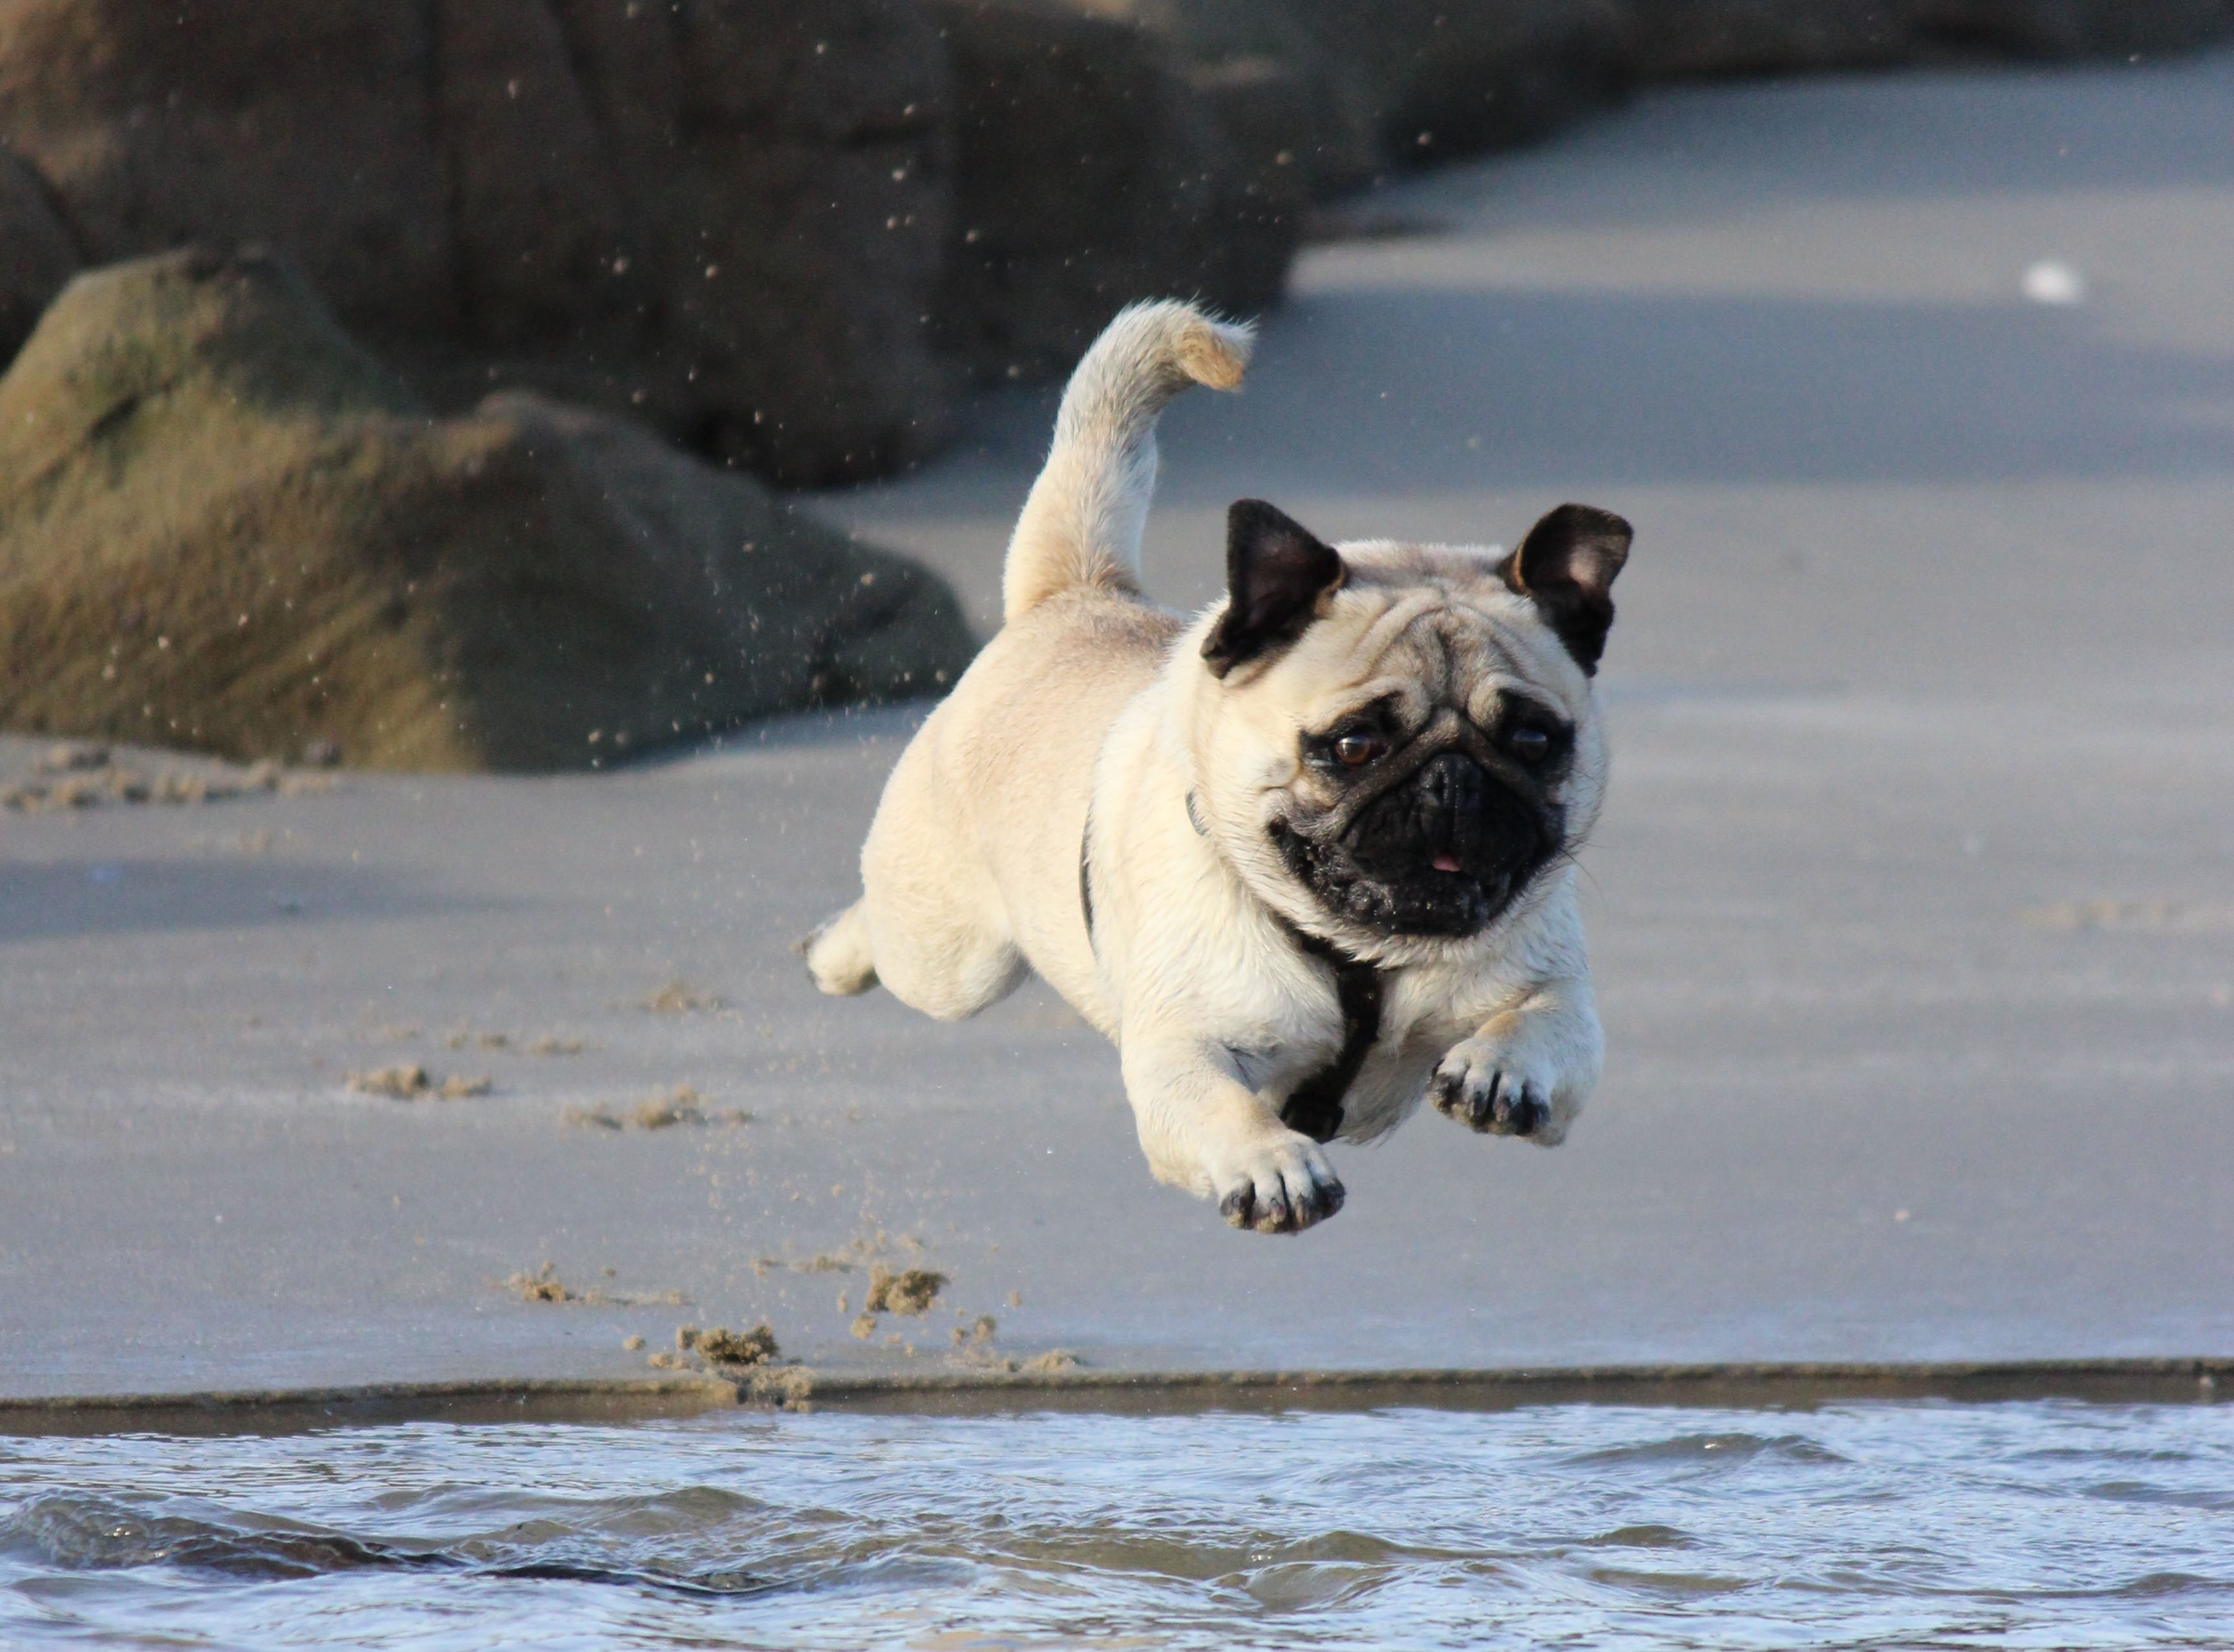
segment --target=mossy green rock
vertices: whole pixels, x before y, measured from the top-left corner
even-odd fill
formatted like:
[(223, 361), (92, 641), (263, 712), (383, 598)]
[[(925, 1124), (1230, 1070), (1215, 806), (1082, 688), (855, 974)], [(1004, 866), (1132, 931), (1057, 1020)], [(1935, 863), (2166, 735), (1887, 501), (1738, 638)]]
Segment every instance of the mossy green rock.
[(325, 741), (357, 767), (439, 770), (543, 770), (595, 767), (624, 753), (809, 705), (937, 693), (965, 666), (973, 646), (952, 591), (927, 571), (797, 515), (753, 481), (700, 465), (630, 424), (521, 393), (493, 396), (464, 417), (435, 419), (339, 329), (299, 280), (276, 261), (186, 251), (81, 274), (56, 300), (0, 384), (0, 728), (181, 745), (238, 758), (290, 757)]

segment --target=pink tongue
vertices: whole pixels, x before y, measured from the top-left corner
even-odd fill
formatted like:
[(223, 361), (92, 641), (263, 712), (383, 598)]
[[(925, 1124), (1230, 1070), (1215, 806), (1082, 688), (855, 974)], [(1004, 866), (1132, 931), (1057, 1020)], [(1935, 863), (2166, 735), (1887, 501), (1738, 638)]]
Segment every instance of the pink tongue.
[(1432, 862), (1433, 867), (1439, 872), (1457, 872), (1462, 870), (1460, 860), (1455, 856), (1446, 854), (1434, 857)]

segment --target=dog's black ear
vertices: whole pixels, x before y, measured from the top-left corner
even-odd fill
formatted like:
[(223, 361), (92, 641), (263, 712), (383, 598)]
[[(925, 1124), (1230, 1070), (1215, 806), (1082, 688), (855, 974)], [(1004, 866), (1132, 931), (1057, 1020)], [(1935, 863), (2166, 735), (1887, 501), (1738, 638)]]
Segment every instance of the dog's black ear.
[(1610, 588), (1625, 564), (1633, 536), (1631, 526), (1620, 516), (1571, 502), (1559, 506), (1539, 519), (1521, 544), (1499, 566), (1499, 571), (1510, 590), (1532, 598), (1585, 673), (1595, 675), (1615, 613)]
[(1229, 508), (1227, 562), (1229, 602), (1203, 646), (1202, 654), (1212, 674), (1222, 678), (1238, 665), (1295, 639), (1313, 620), (1321, 597), (1342, 585), (1348, 571), (1338, 553), (1270, 503), (1243, 499)]

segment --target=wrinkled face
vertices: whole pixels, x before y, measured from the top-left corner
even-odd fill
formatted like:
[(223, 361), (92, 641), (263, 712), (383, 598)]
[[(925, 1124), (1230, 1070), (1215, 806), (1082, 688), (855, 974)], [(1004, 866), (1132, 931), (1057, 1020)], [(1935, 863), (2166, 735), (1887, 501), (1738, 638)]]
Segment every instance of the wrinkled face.
[(1295, 775), (1265, 826), (1286, 866), (1329, 913), (1382, 932), (1459, 937), (1485, 929), (1567, 846), (1567, 811), (1562, 786), (1575, 753), (1575, 727), (1555, 706), (1523, 690), (1492, 690), (1459, 702), (1399, 689), (1297, 730)]
[[(1604, 751), (1590, 680), (1611, 605), (1580, 643), (1557, 604), (1516, 585), (1519, 559), (1464, 549), (1378, 543), (1347, 545), (1290, 584), (1312, 592), (1303, 609), (1265, 597), (1238, 564), (1227, 613), (1203, 645), (1211, 678), (1197, 703), (1196, 765), (1213, 831), (1245, 878), (1296, 919), (1320, 930), (1349, 929), (1378, 937), (1461, 940), (1486, 930), (1571, 849), (1595, 820), (1604, 780)], [(1251, 614), (1276, 622), (1253, 638), (1238, 632)]]

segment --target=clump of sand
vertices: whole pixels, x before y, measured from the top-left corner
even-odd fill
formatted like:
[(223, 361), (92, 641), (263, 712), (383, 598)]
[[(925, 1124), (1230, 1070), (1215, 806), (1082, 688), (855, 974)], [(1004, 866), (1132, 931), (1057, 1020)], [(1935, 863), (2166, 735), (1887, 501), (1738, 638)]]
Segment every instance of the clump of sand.
[(68, 772), (101, 768), (109, 764), (110, 748), (104, 745), (65, 741), (51, 746), (42, 760), (41, 767), (53, 772)]
[[(682, 1290), (671, 1289), (650, 1291), (611, 1291), (594, 1287), (582, 1291), (569, 1287), (558, 1277), (554, 1263), (546, 1260), (536, 1272), (518, 1271), (498, 1283), (501, 1288), (518, 1293), (525, 1302), (572, 1303), (594, 1307), (686, 1306), (688, 1301)], [(608, 1277), (615, 1270), (606, 1269)]]
[(973, 1344), (963, 1346), (949, 1359), (966, 1370), (1013, 1375), (1021, 1374), (1046, 1376), (1079, 1368), (1085, 1363), (1069, 1349), (1051, 1349), (1022, 1362), (984, 1347)]
[[(880, 1228), (872, 1235), (856, 1237), (833, 1250), (805, 1259), (773, 1256), (758, 1257), (753, 1263), (756, 1276), (763, 1277), (772, 1270), (786, 1270), (805, 1273), (847, 1272), (889, 1250), (892, 1237)], [(918, 1255), (925, 1249), (924, 1241), (917, 1235), (901, 1234), (898, 1241)], [(833, 1187), (833, 1197), (843, 1190)]]
[(926, 1314), (949, 1280), (947, 1274), (914, 1267), (896, 1274), (881, 1266), (872, 1267), (865, 1307), (871, 1314), (886, 1311), (918, 1316)]
[(702, 1095), (689, 1085), (677, 1085), (663, 1096), (655, 1096), (639, 1103), (630, 1113), (628, 1122), (638, 1129), (656, 1130), (685, 1124), (702, 1125), (712, 1121)]
[(656, 1013), (684, 1013), (716, 1010), (723, 1008), (723, 1001), (717, 996), (699, 991), (680, 976), (671, 978), (643, 1002), (643, 1009)]
[(44, 756), (32, 777), (0, 786), (0, 806), (22, 813), (62, 813), (116, 805), (199, 805), (271, 793), (291, 796), (329, 792), (335, 785), (331, 775), (296, 774), (268, 761), (245, 766), (206, 765), (192, 768), (162, 768), (151, 774), (113, 760), (109, 747), (67, 742), (54, 747)]
[(617, 1132), (627, 1128), (657, 1130), (680, 1126), (740, 1126), (754, 1122), (754, 1114), (743, 1109), (711, 1107), (702, 1094), (689, 1085), (676, 1085), (667, 1092), (645, 1100), (622, 1115), (602, 1110), (571, 1108), (562, 1116), (567, 1124)]
[(751, 1369), (739, 1387), (740, 1401), (768, 1405), (780, 1410), (803, 1413), (812, 1410), (813, 1374), (803, 1367), (794, 1365), (782, 1368), (757, 1367)]
[[(740, 1377), (739, 1400), (795, 1411), (807, 1411), (813, 1385), (812, 1373), (795, 1364), (779, 1367), (780, 1348), (770, 1324), (765, 1319), (748, 1331), (685, 1324), (676, 1327), (676, 1351), (656, 1350), (648, 1355), (647, 1363), (654, 1368), (670, 1370), (714, 1370), (722, 1375)], [(640, 1348), (642, 1339), (631, 1339)]]
[(524, 1049), (527, 1054), (541, 1056), (571, 1056), (584, 1054), (589, 1047), (585, 1041), (549, 1035), (539, 1036), (522, 1043), (506, 1032), (460, 1028), (446, 1035), (443, 1041), (447, 1048), (456, 1051), (472, 1047), (494, 1051)]
[(503, 1282), (506, 1287), (516, 1290), (524, 1301), (533, 1303), (565, 1303), (581, 1301), (581, 1297), (557, 1278), (553, 1263), (546, 1261), (536, 1273), (516, 1272)]
[(696, 1351), (708, 1361), (719, 1365), (751, 1366), (774, 1362), (781, 1352), (770, 1324), (764, 1320), (750, 1330), (740, 1332), (722, 1328), (709, 1328), (699, 1332), (696, 1339)]
[(425, 1068), (414, 1064), (398, 1064), (382, 1068), (351, 1072), (346, 1077), (346, 1087), (353, 1091), (403, 1100), (414, 1099), (430, 1091), (433, 1083)]
[(349, 1090), (400, 1100), (445, 1099), (451, 1100), (477, 1098), (493, 1094), (493, 1080), (487, 1075), (469, 1077), (457, 1074), (437, 1079), (417, 1063), (402, 1063), (348, 1074), (345, 1082)]

